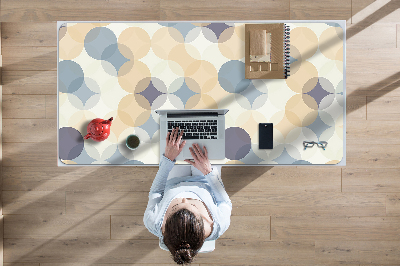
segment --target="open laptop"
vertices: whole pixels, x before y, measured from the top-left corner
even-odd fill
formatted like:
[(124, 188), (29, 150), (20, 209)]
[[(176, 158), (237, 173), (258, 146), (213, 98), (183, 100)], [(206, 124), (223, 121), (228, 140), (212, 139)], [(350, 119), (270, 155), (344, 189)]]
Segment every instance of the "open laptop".
[(166, 137), (169, 130), (171, 133), (173, 128), (179, 127), (180, 130), (184, 130), (183, 140), (186, 140), (186, 145), (176, 159), (178, 160), (191, 159), (193, 158), (189, 149), (193, 143), (197, 143), (201, 148), (206, 147), (208, 152), (208, 159), (225, 159), (225, 115), (228, 111), (228, 109), (198, 109), (196, 110), (156, 110), (156, 113), (160, 115), (160, 158), (165, 151), (166, 143)]

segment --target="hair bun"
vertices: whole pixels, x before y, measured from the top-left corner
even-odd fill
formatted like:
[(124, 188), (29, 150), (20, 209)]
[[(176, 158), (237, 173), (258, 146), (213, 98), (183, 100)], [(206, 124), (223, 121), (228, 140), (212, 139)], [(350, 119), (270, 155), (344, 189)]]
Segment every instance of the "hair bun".
[[(174, 261), (178, 264), (190, 263), (193, 261), (193, 257), (191, 253), (192, 253), (190, 249), (179, 249), (175, 251)], [(187, 246), (188, 244), (184, 245)]]

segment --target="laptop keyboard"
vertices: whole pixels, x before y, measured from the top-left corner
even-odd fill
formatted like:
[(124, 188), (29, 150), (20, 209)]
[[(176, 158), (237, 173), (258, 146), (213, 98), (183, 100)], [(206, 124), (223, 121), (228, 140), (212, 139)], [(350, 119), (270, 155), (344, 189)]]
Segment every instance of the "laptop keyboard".
[(179, 127), (179, 130), (184, 130), (183, 134), (182, 139), (217, 139), (217, 120), (189, 120), (184, 121), (168, 121), (168, 132), (172, 132), (173, 128)]

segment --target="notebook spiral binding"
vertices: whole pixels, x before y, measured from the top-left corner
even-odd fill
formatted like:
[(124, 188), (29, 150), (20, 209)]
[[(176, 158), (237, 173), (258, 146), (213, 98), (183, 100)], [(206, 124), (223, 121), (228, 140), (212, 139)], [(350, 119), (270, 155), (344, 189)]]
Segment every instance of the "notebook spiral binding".
[(290, 26), (289, 26), (285, 24), (284, 27), (284, 59), (283, 57), (284, 63), (284, 76), (286, 80), (289, 75), (290, 77)]

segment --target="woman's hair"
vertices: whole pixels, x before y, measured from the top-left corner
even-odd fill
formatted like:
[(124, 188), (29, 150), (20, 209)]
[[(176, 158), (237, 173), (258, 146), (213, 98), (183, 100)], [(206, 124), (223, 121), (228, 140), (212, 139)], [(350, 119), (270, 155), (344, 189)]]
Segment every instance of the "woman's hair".
[(205, 233), (203, 219), (195, 216), (193, 212), (183, 208), (173, 214), (166, 220), (164, 234), (163, 232), (165, 246), (166, 245), (171, 253), (174, 261), (178, 264), (191, 263), (204, 243), (205, 237)]

